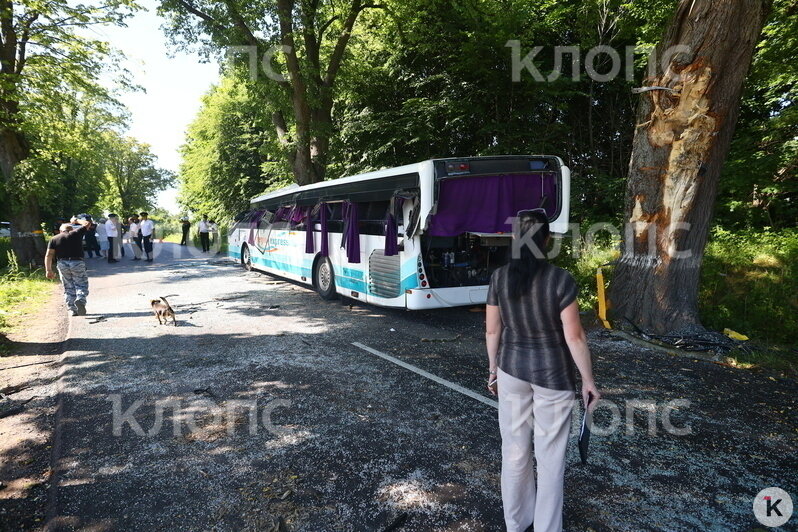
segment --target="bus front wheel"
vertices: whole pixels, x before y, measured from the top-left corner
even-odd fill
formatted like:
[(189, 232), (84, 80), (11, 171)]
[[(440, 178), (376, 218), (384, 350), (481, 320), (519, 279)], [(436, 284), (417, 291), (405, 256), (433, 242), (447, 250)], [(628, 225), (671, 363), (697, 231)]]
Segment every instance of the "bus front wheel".
[(242, 246), (241, 259), (242, 264), (247, 271), (252, 271), (252, 260), (251, 253), (248, 246), (245, 244)]
[(331, 262), (328, 257), (322, 257), (316, 264), (314, 274), (314, 283), (319, 294), (323, 299), (328, 300), (336, 299), (337, 295), (335, 287), (334, 272)]

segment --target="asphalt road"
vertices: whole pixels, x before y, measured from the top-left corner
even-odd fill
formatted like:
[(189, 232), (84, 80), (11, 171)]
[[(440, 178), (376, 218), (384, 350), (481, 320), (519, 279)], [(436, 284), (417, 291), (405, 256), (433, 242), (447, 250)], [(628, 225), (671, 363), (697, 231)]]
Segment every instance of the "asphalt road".
[[(404, 518), (403, 531), (452, 530), (503, 531), (499, 490), (500, 444), (495, 408), (373, 354), (382, 352), (483, 396), (485, 365), (482, 313), (463, 308), (424, 312), (385, 310), (350, 301), (324, 302), (310, 289), (242, 268), (224, 259), (194, 254), (174, 244), (156, 244), (156, 263), (90, 261), (89, 316), (72, 319), (60, 376), (48, 525), (49, 530), (209, 530), (376, 531)], [(567, 458), (565, 530), (749, 530), (758, 526), (750, 509), (755, 494), (764, 487), (781, 486), (798, 499), (798, 422), (794, 381), (642, 349), (595, 331), (590, 334), (598, 381), (609, 401), (596, 420), (610, 428), (615, 407), (622, 418), (635, 400), (631, 424), (592, 439), (590, 463), (580, 465), (573, 430)], [(177, 327), (157, 324), (148, 300), (166, 295), (177, 312)], [(667, 433), (664, 405), (673, 400), (688, 400), (669, 415), (674, 428), (690, 428), (688, 435)], [(650, 432), (645, 408), (654, 408), (654, 433)]]

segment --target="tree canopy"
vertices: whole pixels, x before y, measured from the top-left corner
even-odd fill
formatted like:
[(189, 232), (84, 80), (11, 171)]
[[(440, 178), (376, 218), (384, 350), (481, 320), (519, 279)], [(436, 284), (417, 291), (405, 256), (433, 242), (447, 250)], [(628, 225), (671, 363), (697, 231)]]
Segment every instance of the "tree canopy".
[[(648, 53), (659, 39), (674, 10), (674, 2), (661, 0), (627, 1), (613, 0), (526, 2), (389, 0), (360, 14), (359, 22), (354, 26), (334, 92), (326, 178), (331, 178), (435, 157), (522, 153), (553, 153), (562, 156), (573, 170), (572, 201), (575, 220), (620, 219), (638, 96), (632, 93), (646, 75)], [(717, 220), (728, 225), (795, 225), (795, 101), (796, 74), (790, 58), (795, 42), (796, 11), (788, 0), (777, 0), (757, 50), (747, 83), (739, 123), (727, 165), (723, 169)], [(286, 95), (267, 83), (253, 82), (245, 69), (228, 67), (220, 84), (205, 101), (186, 142), (181, 180), (185, 207), (230, 215), (245, 205), (247, 197), (284, 182), (293, 167), (272, 121), (273, 111), (286, 105)], [(554, 45), (581, 49), (579, 75), (571, 77), (570, 57), (565, 55), (560, 75), (550, 82), (539, 82), (526, 73), (512, 82), (509, 41), (517, 40), (524, 55), (538, 44), (545, 47), (535, 58), (535, 67), (547, 78), (557, 66)], [(585, 50), (601, 44), (615, 48), (636, 47), (631, 79), (624, 75), (626, 57), (619, 77), (597, 84), (584, 71)], [(207, 53), (220, 52), (220, 44), (246, 42), (231, 29), (226, 41), (213, 41), (208, 24), (185, 9), (164, 4), (171, 14), (170, 34), (203, 47)], [(263, 42), (279, 43), (279, 31), (273, 22), (276, 6), (266, 1), (261, 19), (251, 19), (249, 24), (263, 24)], [(210, 136), (221, 146), (246, 146), (241, 153), (211, 149)], [(229, 106), (233, 93), (255, 105), (241, 103), (241, 115)], [(176, 33), (181, 21), (192, 20), (191, 33)], [(272, 65), (282, 69), (286, 59), (277, 53)], [(230, 13), (219, 6), (215, 17), (228, 17)], [(598, 57), (596, 69), (608, 68)], [(301, 18), (301, 2), (295, 15)], [(200, 183), (222, 185), (204, 187)]]

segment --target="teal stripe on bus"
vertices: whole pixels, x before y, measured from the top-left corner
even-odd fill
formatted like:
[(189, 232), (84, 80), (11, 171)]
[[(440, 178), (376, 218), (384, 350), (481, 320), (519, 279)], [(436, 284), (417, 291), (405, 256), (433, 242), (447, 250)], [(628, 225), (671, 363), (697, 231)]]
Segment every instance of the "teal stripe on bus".
[[(272, 253), (269, 257), (260, 257), (252, 253), (251, 258), (254, 265), (258, 265), (305, 277), (312, 278), (312, 259), (303, 259), (304, 266), (300, 267), (280, 260), (274, 260), (274, 256), (282, 258), (287, 256)], [(364, 281), (365, 271), (347, 267), (342, 267), (340, 273), (335, 276), (336, 285), (343, 289), (351, 290), (370, 295), (376, 295), (368, 289), (368, 284)], [(403, 274), (408, 270), (413, 271), (403, 279), (400, 286), (402, 295), (408, 289), (417, 288), (419, 284), (417, 274), (415, 270), (416, 258), (403, 263), (401, 270)], [(228, 255), (232, 258), (240, 260), (241, 256), (240, 252), (229, 250)]]
[(364, 272), (361, 270), (351, 269), (353, 268), (342, 267), (342, 272), (344, 276), (353, 278), (363, 280), (364, 276)]

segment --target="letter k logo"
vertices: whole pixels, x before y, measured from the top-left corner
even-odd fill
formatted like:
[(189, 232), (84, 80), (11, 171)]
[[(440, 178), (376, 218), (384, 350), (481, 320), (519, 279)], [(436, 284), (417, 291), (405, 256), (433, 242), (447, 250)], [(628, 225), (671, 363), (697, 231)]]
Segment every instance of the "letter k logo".
[(772, 498), (769, 496), (764, 497), (766, 504), (766, 513), (769, 518), (774, 512), (780, 517), (783, 515), (779, 509), (778, 510), (778, 506), (782, 501), (782, 499), (777, 499), (775, 503), (772, 502)]
[(770, 487), (761, 490), (756, 496), (753, 501), (753, 512), (757, 520), (762, 524), (768, 527), (778, 527), (783, 525), (789, 521), (793, 513), (793, 501), (789, 493), (778, 487)]

